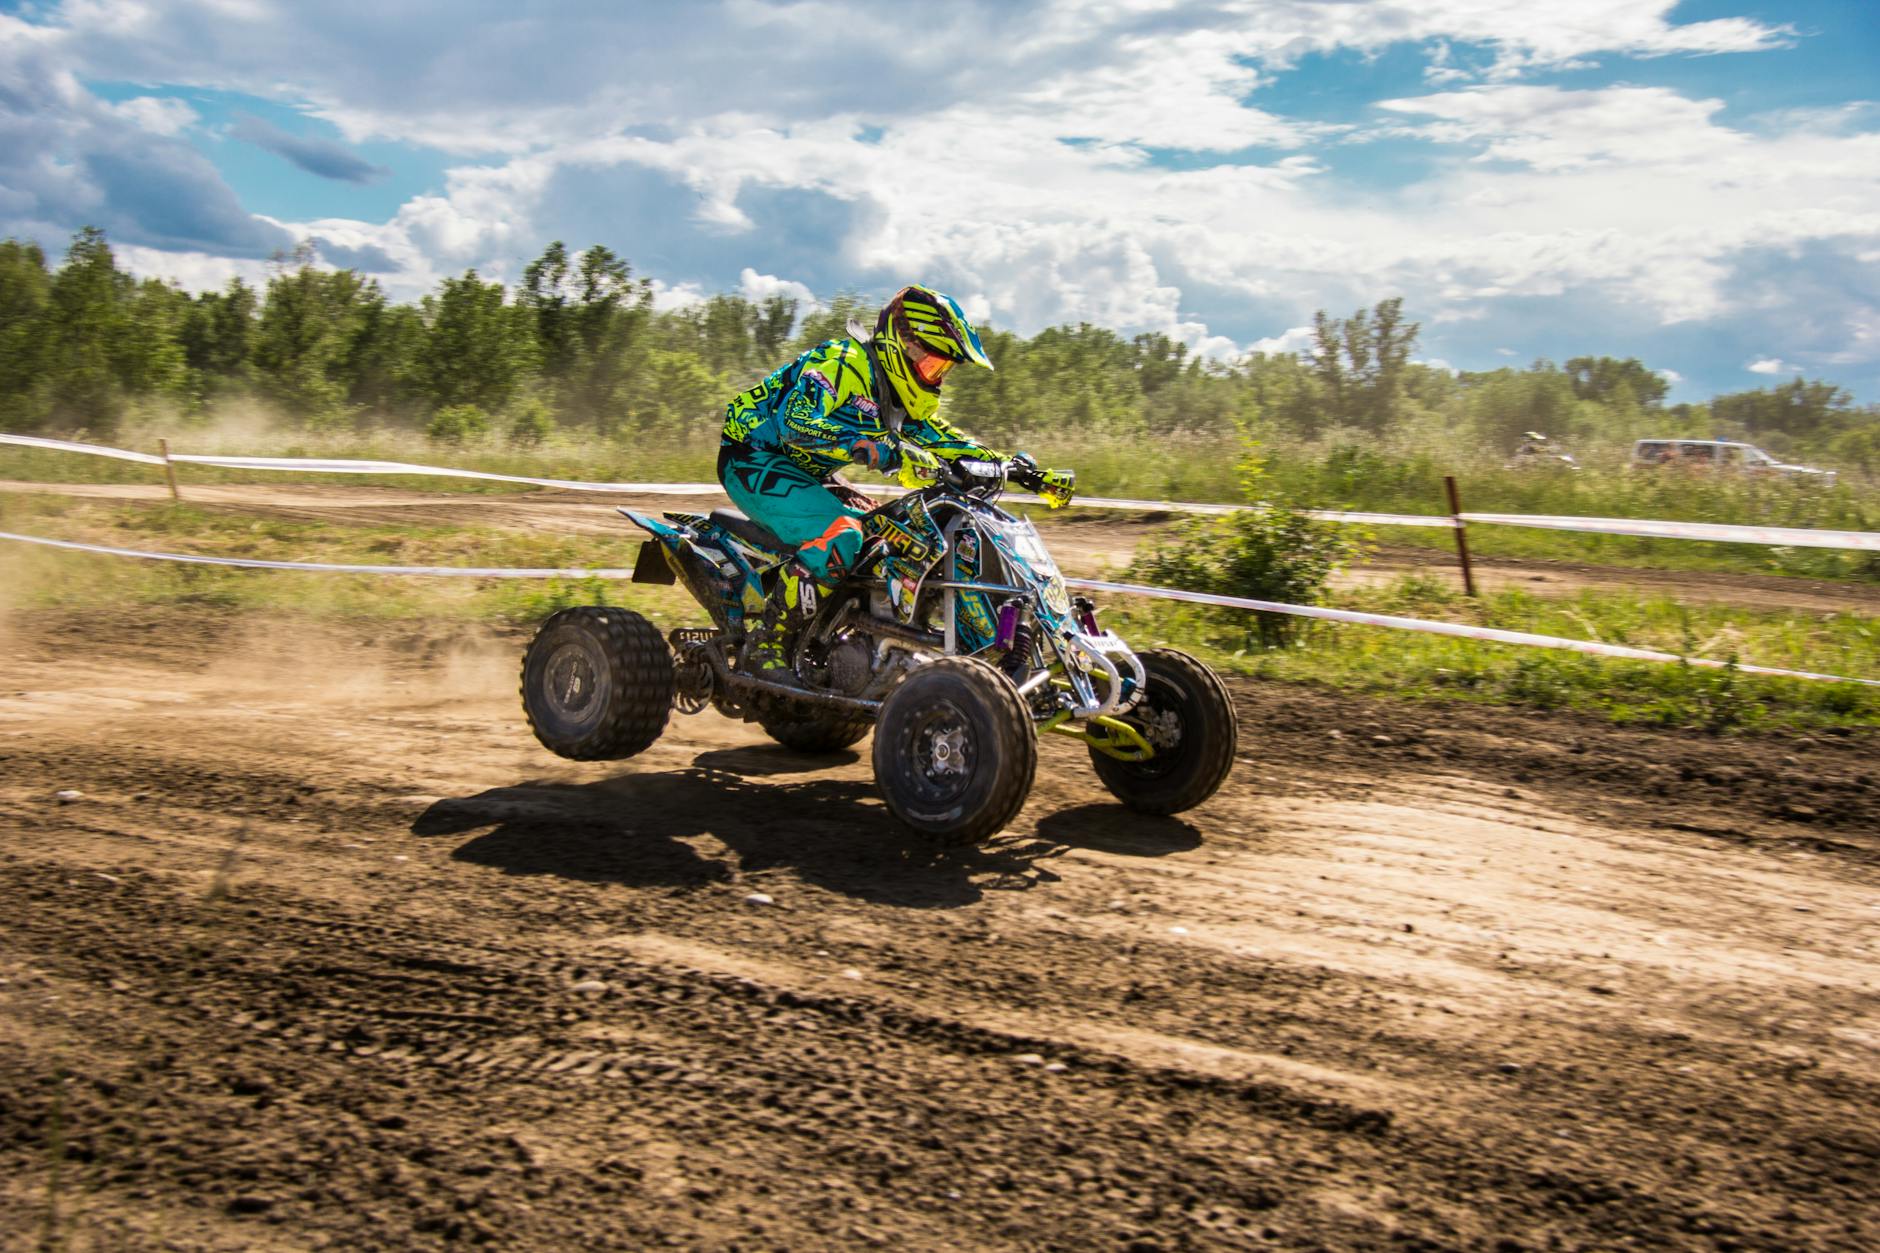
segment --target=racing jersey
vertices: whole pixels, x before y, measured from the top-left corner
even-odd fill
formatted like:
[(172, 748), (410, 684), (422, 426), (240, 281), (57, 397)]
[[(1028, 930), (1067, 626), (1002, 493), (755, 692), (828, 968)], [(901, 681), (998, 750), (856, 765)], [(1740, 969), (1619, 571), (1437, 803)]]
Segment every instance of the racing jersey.
[(863, 345), (851, 339), (832, 339), (816, 346), (729, 402), (721, 441), (727, 449), (745, 448), (780, 453), (821, 480), (852, 464), (890, 474), (901, 468), (900, 441), (907, 440), (948, 461), (964, 457), (1003, 461), (1004, 455), (985, 448), (940, 417), (892, 421), (875, 399), (870, 358)]

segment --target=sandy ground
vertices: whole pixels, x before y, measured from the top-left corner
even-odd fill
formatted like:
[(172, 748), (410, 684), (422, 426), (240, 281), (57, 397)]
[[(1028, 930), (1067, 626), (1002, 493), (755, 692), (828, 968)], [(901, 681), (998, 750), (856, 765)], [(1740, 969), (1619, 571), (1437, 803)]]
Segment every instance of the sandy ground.
[[(422, 492), (313, 483), (284, 485), (188, 485), (185, 495), (192, 504), (261, 515), (324, 521), (402, 525), (453, 523), (525, 531), (622, 536), (636, 533), (615, 511), (618, 505), (655, 513), (667, 510), (704, 511), (727, 503), (718, 497), (632, 496), (550, 491), (499, 495)], [(1781, 576), (1655, 570), (1555, 561), (1476, 558), (1477, 585), (1487, 593), (1517, 587), (1537, 595), (1569, 595), (1582, 590), (1636, 593), (1760, 608), (1880, 614), (1880, 585), (1830, 582)], [(1177, 518), (1075, 510), (1045, 517), (1052, 552), (1067, 573), (1086, 577), (1113, 576), (1125, 570), (1140, 546), (1166, 532)], [(1384, 543), (1370, 562), (1340, 574), (1334, 585), (1345, 588), (1384, 583), (1415, 571), (1460, 583), (1453, 554)], [(167, 488), (128, 484), (44, 484), (0, 480), (0, 492), (56, 493), (87, 498), (159, 502), (168, 499)]]
[(1147, 820), (1112, 805), (1074, 744), (1046, 744), (1034, 797), (1009, 832), (976, 852), (936, 855), (896, 829), (873, 793), (865, 753), (810, 760), (712, 714), (680, 720), (639, 760), (576, 766), (534, 745), (513, 695), (519, 637), (367, 636), (286, 621), (170, 611), (149, 616), (13, 614), (0, 638), (0, 1245), (25, 1249), (725, 1248), (1862, 1249), (1880, 1245), (1880, 756), (1865, 738), (1719, 740), (1493, 710), (1400, 707), (1238, 682), (1242, 755), (1224, 792), (1182, 819)]

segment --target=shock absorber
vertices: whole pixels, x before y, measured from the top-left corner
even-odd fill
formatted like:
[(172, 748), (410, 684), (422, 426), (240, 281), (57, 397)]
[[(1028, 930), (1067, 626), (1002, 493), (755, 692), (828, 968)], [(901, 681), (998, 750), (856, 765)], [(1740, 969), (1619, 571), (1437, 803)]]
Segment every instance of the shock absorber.
[(1011, 634), (1011, 642), (1001, 663), (1001, 669), (1017, 683), (1028, 677), (1032, 658), (1033, 634), (1028, 617), (1021, 612)]

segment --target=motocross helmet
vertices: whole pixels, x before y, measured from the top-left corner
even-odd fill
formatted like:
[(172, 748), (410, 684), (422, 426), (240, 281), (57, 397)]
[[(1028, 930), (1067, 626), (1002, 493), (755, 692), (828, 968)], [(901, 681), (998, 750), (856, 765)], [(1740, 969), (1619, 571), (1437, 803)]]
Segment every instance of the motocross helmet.
[(872, 342), (897, 401), (910, 419), (928, 420), (937, 412), (942, 381), (953, 366), (964, 361), (993, 368), (978, 335), (955, 299), (923, 286), (908, 286), (896, 294), (879, 313)]

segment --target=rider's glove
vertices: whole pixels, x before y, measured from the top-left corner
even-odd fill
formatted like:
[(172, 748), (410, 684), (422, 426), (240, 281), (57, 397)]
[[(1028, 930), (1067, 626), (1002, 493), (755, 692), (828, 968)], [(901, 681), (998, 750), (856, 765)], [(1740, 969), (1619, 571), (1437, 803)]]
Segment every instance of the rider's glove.
[(1054, 509), (1063, 507), (1071, 503), (1075, 490), (1075, 471), (1044, 470), (1040, 472), (1037, 493), (1047, 506)]
[(1034, 475), (1040, 472), (1040, 465), (1031, 454), (1024, 452), (1017, 452), (1011, 456), (1008, 463), (1011, 471), (1017, 475)]
[(935, 455), (926, 449), (910, 443), (903, 443), (900, 448), (899, 480), (903, 487), (914, 489), (929, 485), (938, 479), (941, 473), (941, 463)]

